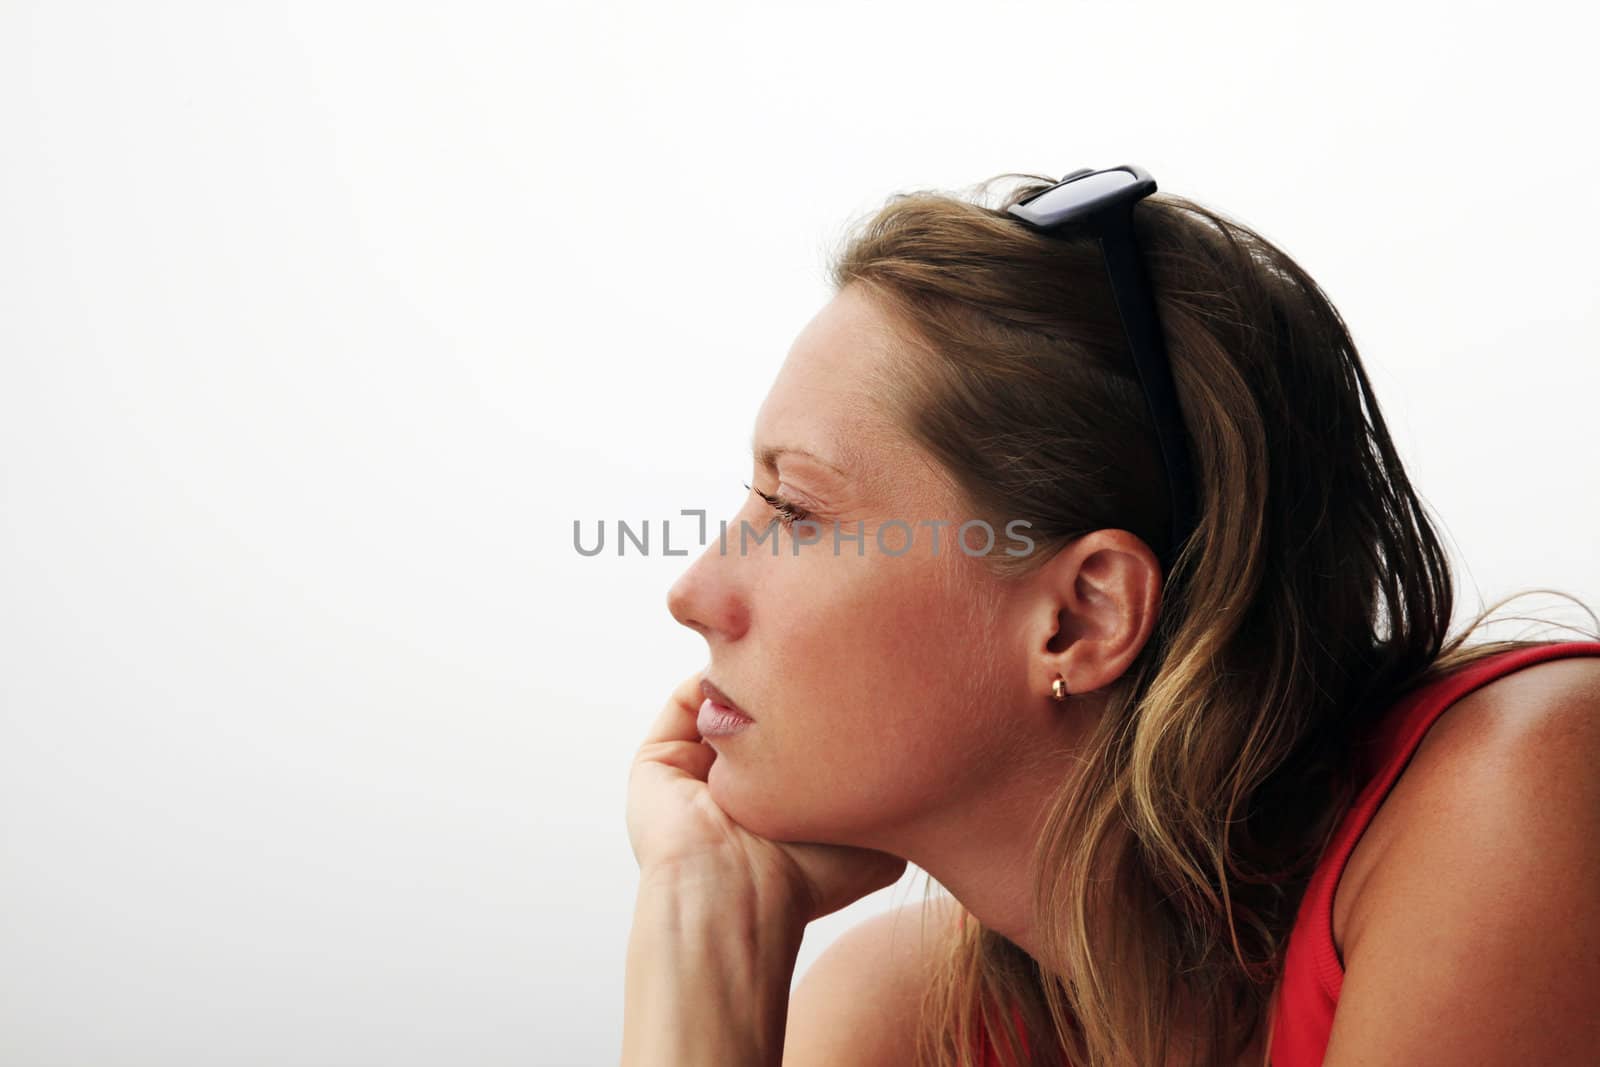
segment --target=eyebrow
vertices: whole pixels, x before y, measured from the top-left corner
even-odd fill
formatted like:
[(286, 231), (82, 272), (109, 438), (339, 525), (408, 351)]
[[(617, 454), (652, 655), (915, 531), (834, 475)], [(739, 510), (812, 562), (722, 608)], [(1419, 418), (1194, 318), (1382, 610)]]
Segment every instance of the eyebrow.
[(752, 438), (751, 445), (752, 453), (756, 461), (762, 468), (770, 470), (775, 469), (777, 459), (784, 454), (793, 454), (803, 456), (844, 477), (850, 477), (849, 472), (834, 462), (811, 450), (796, 445), (775, 445), (761, 446)]

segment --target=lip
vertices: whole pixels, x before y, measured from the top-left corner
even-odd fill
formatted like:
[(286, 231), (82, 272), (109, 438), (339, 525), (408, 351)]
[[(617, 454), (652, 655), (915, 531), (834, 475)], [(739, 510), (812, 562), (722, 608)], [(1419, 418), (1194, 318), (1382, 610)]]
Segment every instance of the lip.
[(713, 703), (746, 719), (753, 721), (753, 717), (730, 698), (722, 690), (707, 679), (702, 679), (701, 690), (704, 697)]

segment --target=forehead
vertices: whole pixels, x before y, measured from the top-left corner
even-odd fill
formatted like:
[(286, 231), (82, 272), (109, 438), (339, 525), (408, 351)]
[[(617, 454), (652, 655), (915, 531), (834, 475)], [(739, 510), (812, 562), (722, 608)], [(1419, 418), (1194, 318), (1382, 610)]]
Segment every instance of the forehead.
[(905, 509), (908, 514), (949, 510), (960, 497), (950, 478), (927, 451), (912, 440), (899, 423), (889, 395), (889, 385), (903, 369), (902, 359), (913, 358), (890, 321), (872, 304), (859, 285), (847, 285), (800, 332), (758, 414), (752, 441), (757, 461), (791, 450), (810, 451), (844, 472), (840, 480), (853, 503)]
[(890, 325), (856, 287), (847, 286), (817, 313), (798, 334), (757, 416), (753, 438), (757, 459), (781, 448), (813, 453), (827, 463), (858, 475), (873, 462), (875, 452), (892, 444), (897, 435), (891, 425), (882, 386), (895, 338)]

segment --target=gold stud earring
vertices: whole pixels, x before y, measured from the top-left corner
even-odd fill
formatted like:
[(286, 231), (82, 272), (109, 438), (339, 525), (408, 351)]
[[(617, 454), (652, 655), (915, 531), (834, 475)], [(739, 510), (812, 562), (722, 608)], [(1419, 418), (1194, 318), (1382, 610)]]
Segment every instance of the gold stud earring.
[(1068, 691), (1064, 679), (1058, 675), (1052, 684), (1052, 694), (1054, 699), (1059, 702), (1065, 701)]

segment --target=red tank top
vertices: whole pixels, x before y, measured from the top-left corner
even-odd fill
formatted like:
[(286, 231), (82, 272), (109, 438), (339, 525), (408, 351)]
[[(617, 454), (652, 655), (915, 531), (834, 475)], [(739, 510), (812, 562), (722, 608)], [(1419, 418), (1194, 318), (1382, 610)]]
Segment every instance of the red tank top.
[(1332, 940), (1333, 892), (1355, 846), (1431, 726), (1452, 703), (1485, 684), (1534, 663), (1572, 656), (1600, 656), (1600, 641), (1562, 641), (1504, 652), (1467, 666), (1406, 695), (1385, 715), (1363, 752), (1366, 784), (1359, 792), (1313, 872), (1288, 941), (1282, 978), (1278, 989), (1270, 1052), (1272, 1067), (1316, 1067), (1322, 1063), (1344, 977), (1344, 967)]
[[(1535, 663), (1572, 656), (1600, 656), (1600, 641), (1558, 641), (1490, 656), (1408, 693), (1382, 716), (1372, 737), (1361, 746), (1359, 771), (1366, 784), (1360, 788), (1313, 871), (1286, 945), (1283, 973), (1275, 996), (1269, 1052), (1271, 1067), (1318, 1067), (1323, 1061), (1345, 972), (1332, 937), (1332, 906), (1335, 889), (1353, 849), (1434, 722), (1453, 703), (1484, 684)], [(993, 1045), (980, 1034), (983, 1067), (1002, 1067)]]

